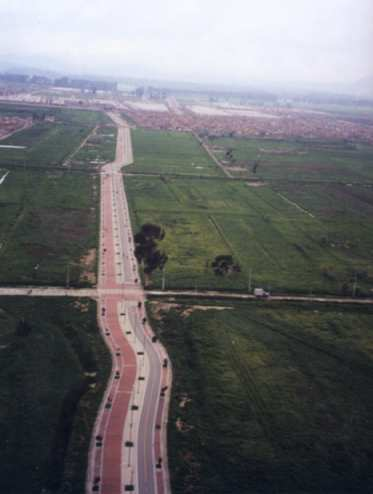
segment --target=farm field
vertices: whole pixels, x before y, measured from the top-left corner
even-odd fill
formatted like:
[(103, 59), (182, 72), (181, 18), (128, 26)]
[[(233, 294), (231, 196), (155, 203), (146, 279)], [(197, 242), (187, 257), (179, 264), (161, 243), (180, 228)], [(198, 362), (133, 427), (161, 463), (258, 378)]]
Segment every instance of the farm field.
[(373, 404), (372, 309), (311, 305), (277, 305), (271, 302), (222, 305), (222, 301), (201, 306), (201, 300), (187, 300), (169, 304), (154, 300), (149, 303), (153, 326), (168, 350), (173, 366), (174, 377), (169, 424), (169, 456), (172, 492), (180, 494), (190, 491), (196, 493), (268, 494), (363, 493), (372, 492), (373, 422), (371, 411)]
[(31, 128), (19, 132), (1, 141), (2, 145), (24, 146), (26, 149), (0, 149), (0, 166), (15, 167), (43, 168), (60, 167), (63, 163), (88, 135), (96, 125), (107, 122), (108, 117), (98, 112), (90, 112), (71, 110), (25, 108), (21, 109), (4, 107), (0, 105), (0, 115), (7, 115), (11, 111), (18, 116), (33, 116), (35, 122)]
[(0, 491), (9, 494), (38, 494), (42, 492), (62, 492), (84, 493), (85, 474), (90, 436), (98, 407), (110, 372), (111, 360), (96, 324), (96, 305), (90, 300), (43, 299), (2, 297), (0, 303), (0, 425), (2, 440), (0, 451)]
[(34, 119), (42, 121), (46, 117), (54, 117), (55, 120), (64, 123), (69, 123), (76, 125), (94, 126), (98, 124), (106, 124), (111, 122), (110, 118), (105, 113), (88, 110), (82, 110), (66, 108), (56, 108), (37, 106), (24, 105), (20, 103), (12, 104), (0, 103), (0, 112), (1, 116), (17, 116), (22, 118), (32, 116)]
[[(320, 187), (316, 190), (340, 212), (335, 215), (329, 203), (322, 215), (317, 208), (323, 203), (309, 186), (309, 195), (299, 199), (302, 188), (278, 185), (274, 186), (251, 187), (244, 182), (225, 180), (198, 180), (193, 178), (157, 177), (141, 177), (127, 176), (125, 180), (134, 231), (138, 231), (144, 223), (154, 223), (163, 227), (166, 234), (160, 245), (168, 257), (165, 269), (166, 287), (173, 288), (226, 289), (247, 290), (249, 280), (252, 286), (262, 286), (276, 292), (352, 294), (353, 284), (357, 281), (356, 292), (368, 294), (373, 288), (373, 232), (369, 216), (373, 201), (373, 189), (360, 187), (361, 198), (351, 201), (357, 187), (335, 187), (335, 198)], [(240, 267), (240, 271), (221, 276), (215, 274), (212, 267), (215, 256), (231, 255)], [(152, 286), (160, 287), (162, 273), (155, 271), (151, 277)], [(315, 210), (309, 207), (307, 199), (315, 204)], [(344, 202), (339, 199), (342, 194), (346, 194)]]
[(366, 144), (362, 144), (339, 141), (304, 140), (299, 139), (289, 140), (228, 138), (210, 138), (209, 147), (233, 174), (239, 177), (247, 177), (260, 179), (273, 180), (307, 181), (368, 183), (373, 181), (373, 147)]
[(149, 130), (136, 129), (132, 131), (132, 137), (135, 160), (135, 164), (126, 167), (126, 172), (145, 173), (208, 176), (223, 176), (222, 172), (204, 150), (196, 139), (190, 134), (182, 132), (169, 132)]
[(10, 168), (10, 172), (0, 187), (0, 285), (14, 284), (63, 285), (83, 286), (96, 284), (96, 257), (98, 222), (99, 179), (97, 175), (56, 171), (43, 172), (28, 169), (24, 170)]
[(116, 127), (106, 126), (96, 128), (83, 147), (71, 158), (71, 167), (82, 166), (94, 167), (97, 169), (98, 166), (114, 160), (115, 158), (116, 141), (117, 131)]

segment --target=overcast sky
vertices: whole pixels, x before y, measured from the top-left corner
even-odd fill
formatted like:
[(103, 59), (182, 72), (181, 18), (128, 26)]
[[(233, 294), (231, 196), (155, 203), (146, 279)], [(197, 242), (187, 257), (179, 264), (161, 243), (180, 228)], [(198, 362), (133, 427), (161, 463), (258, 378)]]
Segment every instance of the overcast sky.
[(117, 77), (132, 76), (163, 78), (177, 80), (248, 84), (252, 82), (315, 82), (330, 83), (349, 82), (373, 75), (373, 0), (104, 0), (0, 0), (0, 57), (19, 58), (56, 70), (64, 70), (78, 74), (91, 73)]

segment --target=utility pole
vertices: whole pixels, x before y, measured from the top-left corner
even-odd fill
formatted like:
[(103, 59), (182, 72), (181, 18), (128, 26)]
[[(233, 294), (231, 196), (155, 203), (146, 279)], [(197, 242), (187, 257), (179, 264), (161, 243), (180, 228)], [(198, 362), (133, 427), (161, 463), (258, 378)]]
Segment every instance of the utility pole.
[(252, 270), (250, 267), (248, 277), (248, 292), (251, 293), (252, 289)]
[(162, 291), (166, 290), (165, 289), (166, 283), (165, 270), (163, 267), (162, 272)]
[(354, 280), (352, 290), (352, 295), (354, 298), (356, 294), (357, 284), (357, 273), (355, 272)]
[(69, 288), (70, 284), (70, 265), (68, 262), (66, 270), (66, 288)]

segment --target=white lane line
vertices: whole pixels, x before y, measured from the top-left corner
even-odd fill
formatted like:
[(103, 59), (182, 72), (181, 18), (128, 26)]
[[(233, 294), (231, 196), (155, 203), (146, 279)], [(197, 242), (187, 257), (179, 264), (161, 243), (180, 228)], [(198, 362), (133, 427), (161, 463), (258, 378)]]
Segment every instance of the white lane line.
[[(125, 485), (131, 484), (135, 486), (135, 492), (138, 492), (139, 481), (138, 476), (138, 462), (139, 446), (138, 442), (140, 421), (143, 408), (148, 379), (145, 379), (144, 383), (140, 383), (139, 378), (142, 375), (148, 377), (150, 370), (150, 364), (144, 347), (144, 343), (139, 337), (136, 330), (137, 310), (137, 304), (129, 302), (121, 302), (119, 305), (119, 314), (125, 312), (125, 317), (119, 317), (123, 335), (131, 346), (136, 355), (137, 365), (137, 371), (130, 401), (130, 410), (124, 425), (123, 434), (124, 438), (134, 441), (134, 446), (123, 451), (121, 462), (122, 474), (122, 478)], [(138, 408), (136, 412), (132, 408), (135, 404)], [(144, 352), (144, 355), (138, 355), (139, 351)], [(126, 331), (131, 331), (129, 336)]]

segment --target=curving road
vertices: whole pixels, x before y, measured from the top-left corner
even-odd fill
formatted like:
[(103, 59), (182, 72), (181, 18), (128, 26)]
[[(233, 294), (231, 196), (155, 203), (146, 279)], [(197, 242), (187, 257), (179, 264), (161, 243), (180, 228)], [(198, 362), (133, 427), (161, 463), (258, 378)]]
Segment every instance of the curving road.
[[(101, 210), (98, 300), (98, 318), (101, 330), (112, 355), (113, 367), (103, 402), (98, 413), (89, 454), (86, 491), (107, 494), (117, 494), (128, 491), (143, 494), (165, 494), (170, 492), (166, 447), (166, 438), (169, 388), (171, 384), (171, 368), (163, 366), (164, 359), (168, 358), (164, 349), (158, 341), (153, 341), (154, 335), (146, 320), (144, 291), (141, 286), (137, 263), (133, 251), (133, 236), (121, 170), (122, 166), (132, 163), (133, 159), (130, 129), (117, 113), (108, 114), (118, 127), (116, 159), (103, 168), (101, 176)], [(161, 390), (168, 385), (165, 395), (161, 397)]]

